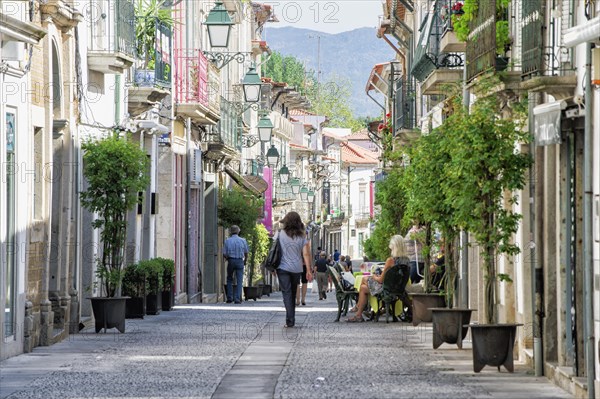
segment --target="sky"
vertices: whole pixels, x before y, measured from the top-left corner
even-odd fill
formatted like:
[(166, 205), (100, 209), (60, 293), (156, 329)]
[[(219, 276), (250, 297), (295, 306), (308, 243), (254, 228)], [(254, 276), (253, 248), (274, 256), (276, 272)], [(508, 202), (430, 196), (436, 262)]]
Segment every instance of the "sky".
[(364, 27), (374, 27), (378, 25), (379, 17), (382, 13), (382, 0), (339, 0), (335, 1), (327, 0), (268, 0), (260, 3), (271, 5), (279, 22), (271, 24), (273, 28), (289, 26), (300, 28), (305, 28), (333, 34)]

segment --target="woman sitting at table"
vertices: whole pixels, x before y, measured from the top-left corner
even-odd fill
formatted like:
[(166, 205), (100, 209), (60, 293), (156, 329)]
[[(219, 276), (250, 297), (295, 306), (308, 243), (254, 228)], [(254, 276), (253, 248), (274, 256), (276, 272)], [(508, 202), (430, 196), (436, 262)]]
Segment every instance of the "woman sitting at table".
[[(392, 255), (386, 260), (385, 265), (381, 274), (377, 274), (370, 276), (367, 278), (363, 277), (360, 287), (356, 313), (355, 316), (346, 320), (348, 322), (363, 322), (364, 320), (362, 314), (367, 303), (370, 295), (378, 295), (382, 290), (385, 273), (398, 261), (399, 264), (409, 265), (409, 260), (406, 254), (406, 250), (405, 241), (403, 237), (399, 235), (395, 235), (390, 240), (389, 247)], [(409, 300), (405, 301), (404, 306), (407, 306), (409, 310), (409, 314), (412, 314), (412, 305)], [(409, 298), (406, 294), (405, 299)]]

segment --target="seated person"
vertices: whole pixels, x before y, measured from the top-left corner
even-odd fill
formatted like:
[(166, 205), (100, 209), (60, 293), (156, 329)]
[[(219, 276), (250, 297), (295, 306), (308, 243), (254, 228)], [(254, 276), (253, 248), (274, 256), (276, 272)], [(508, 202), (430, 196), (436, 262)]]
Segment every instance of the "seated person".
[[(362, 314), (368, 301), (369, 295), (378, 295), (382, 290), (385, 273), (395, 264), (396, 258), (402, 258), (401, 263), (408, 265), (410, 261), (406, 255), (406, 249), (403, 236), (396, 235), (391, 238), (389, 246), (392, 255), (386, 261), (381, 274), (376, 274), (363, 279), (360, 288), (358, 302), (356, 306), (356, 315), (353, 317), (346, 320), (348, 322), (363, 322), (364, 320)], [(408, 313), (412, 314), (412, 307), (410, 302), (408, 299), (405, 304), (409, 309)]]

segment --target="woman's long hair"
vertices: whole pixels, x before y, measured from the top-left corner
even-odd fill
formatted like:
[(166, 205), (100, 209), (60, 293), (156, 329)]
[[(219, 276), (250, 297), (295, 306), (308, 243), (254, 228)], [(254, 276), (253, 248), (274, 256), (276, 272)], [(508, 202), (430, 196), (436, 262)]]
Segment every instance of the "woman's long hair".
[(395, 258), (403, 256), (406, 256), (406, 251), (405, 242), (404, 238), (400, 235), (395, 235), (390, 239), (390, 243), (389, 247), (391, 251), (391, 256)]
[(287, 235), (292, 238), (299, 237), (303, 237), (305, 234), (305, 226), (301, 219), (300, 215), (296, 212), (292, 211), (287, 213), (285, 217), (280, 221), (284, 225), (283, 229)]

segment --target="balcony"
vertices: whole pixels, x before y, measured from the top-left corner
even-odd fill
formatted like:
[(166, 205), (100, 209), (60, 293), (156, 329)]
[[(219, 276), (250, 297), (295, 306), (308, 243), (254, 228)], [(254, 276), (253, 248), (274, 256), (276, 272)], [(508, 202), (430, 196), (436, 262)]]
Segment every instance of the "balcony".
[(270, 112), (269, 117), (273, 123), (274, 127), (273, 132), (274, 136), (286, 139), (288, 141), (292, 141), (294, 134), (294, 127), (292, 123), (279, 112)]
[(90, 16), (90, 42), (87, 56), (89, 69), (105, 74), (122, 74), (132, 65), (135, 59), (135, 25), (134, 6), (132, 0), (116, 0), (112, 2), (100, 2), (89, 9), (100, 14), (98, 17)]
[(172, 36), (170, 27), (157, 21), (155, 24), (155, 32), (154, 36), (148, 38), (151, 44), (137, 42), (136, 46), (138, 55), (136, 63), (136, 67), (132, 69), (133, 85), (128, 88), (128, 112), (132, 115), (138, 115), (152, 108), (155, 103), (160, 101), (170, 94), (171, 84), (171, 73), (172, 67), (171, 62)]
[(410, 73), (421, 83), (422, 94), (429, 95), (443, 94), (445, 85), (456, 83), (462, 80), (464, 61), (464, 54), (459, 51), (448, 51), (456, 49), (461, 51), (462, 47), (458, 46), (453, 32), (449, 30), (449, 15), (439, 12), (446, 9), (447, 1), (439, 1), (433, 4), (421, 33), (418, 45), (415, 51), (414, 63)]
[(40, 4), (40, 9), (43, 15), (43, 18), (52, 18), (53, 22), (65, 32), (74, 27), (80, 22), (83, 21), (83, 17), (73, 6), (62, 0), (47, 0)]
[(560, 51), (565, 50), (554, 46), (544, 46), (543, 33), (545, 29), (543, 17), (545, 8), (541, 0), (531, 0), (524, 3), (522, 7), (522, 22), (521, 30), (522, 44), (521, 48), (522, 70), (521, 75), (523, 80), (521, 84), (521, 89), (533, 92), (542, 92), (552, 95), (556, 100), (560, 100), (572, 97), (576, 87), (577, 81), (576, 75), (572, 69), (567, 70), (562, 67), (566, 64), (560, 60)]
[(206, 157), (209, 159), (218, 161), (223, 160), (227, 161), (235, 159), (239, 160), (241, 152), (241, 146), (240, 117), (235, 106), (232, 102), (228, 101), (220, 96), (221, 102), (221, 118), (215, 126), (210, 126), (207, 133), (203, 136), (203, 141), (208, 144), (208, 151)]
[[(218, 123), (219, 119), (219, 111), (220, 105), (215, 104), (220, 96), (209, 85), (209, 63), (201, 50), (176, 49), (174, 54), (175, 72), (175, 92), (176, 114), (185, 117), (190, 117), (194, 123), (205, 125), (214, 125)], [(214, 78), (214, 71), (211, 76)]]

